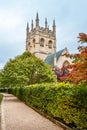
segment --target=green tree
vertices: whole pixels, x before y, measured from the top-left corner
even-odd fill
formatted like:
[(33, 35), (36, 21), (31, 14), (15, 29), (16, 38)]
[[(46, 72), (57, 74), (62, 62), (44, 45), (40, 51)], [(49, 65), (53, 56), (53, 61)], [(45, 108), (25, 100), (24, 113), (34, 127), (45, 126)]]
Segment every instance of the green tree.
[(1, 87), (2, 75), (2, 71), (0, 69), (0, 87)]
[(37, 58), (32, 54), (28, 52), (24, 52), (22, 55), (15, 57), (17, 58), (11, 59), (9, 60), (5, 66), (2, 72), (2, 81), (1, 85), (4, 87), (10, 87), (19, 86), (32, 84), (44, 82), (54, 82), (56, 81), (56, 77), (53, 71), (52, 70), (51, 66), (50, 66), (46, 64), (41, 60), (38, 58)]

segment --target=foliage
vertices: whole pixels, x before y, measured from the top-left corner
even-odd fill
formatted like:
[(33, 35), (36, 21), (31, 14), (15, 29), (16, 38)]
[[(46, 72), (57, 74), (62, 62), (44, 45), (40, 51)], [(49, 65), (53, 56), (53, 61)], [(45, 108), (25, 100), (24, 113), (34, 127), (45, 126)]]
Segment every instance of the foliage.
[(0, 105), (3, 97), (3, 96), (4, 95), (0, 94)]
[(14, 59), (10, 59), (7, 63), (2, 71), (2, 79), (1, 86), (5, 87), (9, 87), (20, 86), (32, 84), (36, 83), (47, 82), (56, 82), (56, 77), (50, 66), (45, 64), (43, 61), (38, 58), (37, 58), (32, 54), (28, 52), (24, 52), (22, 55), (18, 56)]
[(0, 70), (0, 85), (1, 87), (2, 76), (2, 72)]
[[(87, 83), (87, 46), (79, 46), (78, 49), (79, 49), (79, 53), (77, 54), (72, 55), (68, 55), (68, 56), (73, 57), (74, 61), (74, 64), (67, 66), (69, 67), (62, 68), (64, 69), (68, 68), (72, 70), (70, 72), (67, 76), (64, 76), (60, 79), (65, 80), (71, 81), (75, 83), (84, 82), (86, 85)], [(81, 39), (78, 41), (82, 43), (87, 42), (87, 34), (81, 33), (80, 33), (78, 38)]]
[(86, 42), (87, 42), (87, 34), (83, 33), (79, 33), (78, 39), (79, 37), (79, 42), (83, 43)]
[(62, 78), (60, 77), (65, 77), (69, 72), (70, 71), (66, 68), (65, 67), (61, 68), (61, 69), (56, 66), (55, 68), (54, 66), (54, 71), (57, 76), (57, 80), (60, 81), (62, 81)]
[(26, 87), (20, 87), (12, 88), (8, 89), (8, 92), (12, 93), (18, 97), (28, 105), (35, 107), (41, 111), (56, 119), (60, 120), (71, 126), (77, 130), (86, 130), (87, 128), (87, 85), (72, 85), (68, 83), (60, 82), (62, 83), (56, 83), (58, 84), (52, 83), (48, 83), (36, 84), (30, 85)]

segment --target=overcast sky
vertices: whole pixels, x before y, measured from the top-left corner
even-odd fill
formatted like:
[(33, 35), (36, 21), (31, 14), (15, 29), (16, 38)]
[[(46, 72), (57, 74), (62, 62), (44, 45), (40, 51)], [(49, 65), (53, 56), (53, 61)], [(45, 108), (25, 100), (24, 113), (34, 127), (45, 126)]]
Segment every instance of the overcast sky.
[(21, 54), (25, 51), (26, 30), (26, 28), (27, 20), (31, 25), (31, 19), (35, 20), (37, 11), (38, 11), (39, 15), (40, 22), (40, 26), (44, 26), (44, 21), (45, 17), (47, 17), (50, 30), (52, 27), (53, 19), (55, 19), (56, 23), (56, 27), (57, 35), (56, 33), (57, 39), (57, 51), (67, 47), (70, 53), (74, 53), (77, 51), (78, 41), (77, 43), (78, 39), (77, 40), (78, 33), (82, 32), (87, 33), (87, 0), (43, 0), (0, 0), (0, 69), (4, 66), (9, 59)]

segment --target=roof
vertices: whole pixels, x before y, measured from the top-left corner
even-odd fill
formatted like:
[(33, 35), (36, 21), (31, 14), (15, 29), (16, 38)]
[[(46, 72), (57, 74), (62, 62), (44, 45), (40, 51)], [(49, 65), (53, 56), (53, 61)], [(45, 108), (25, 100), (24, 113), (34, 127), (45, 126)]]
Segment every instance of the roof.
[[(46, 62), (44, 63), (51, 64), (49, 65), (54, 66), (54, 52), (53, 54), (49, 54), (44, 61)], [(58, 62), (58, 60), (62, 53), (65, 49), (63, 49), (57, 52), (56, 53), (56, 59)]]

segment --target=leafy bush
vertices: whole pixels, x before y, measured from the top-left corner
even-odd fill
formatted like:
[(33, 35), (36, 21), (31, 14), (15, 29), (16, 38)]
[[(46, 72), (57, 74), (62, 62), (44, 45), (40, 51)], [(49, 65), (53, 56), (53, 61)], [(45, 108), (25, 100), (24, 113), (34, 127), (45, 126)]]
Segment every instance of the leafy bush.
[(46, 64), (41, 60), (38, 58), (37, 58), (32, 54), (28, 52), (24, 52), (22, 55), (15, 57), (17, 58), (11, 59), (9, 60), (2, 71), (0, 73), (0, 86), (6, 87), (23, 86), (37, 83), (48, 82), (57, 82), (56, 76), (52, 70), (52, 67)]
[(4, 95), (0, 94), (0, 105), (3, 97), (3, 96)]

